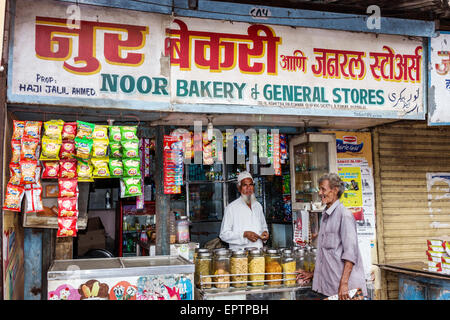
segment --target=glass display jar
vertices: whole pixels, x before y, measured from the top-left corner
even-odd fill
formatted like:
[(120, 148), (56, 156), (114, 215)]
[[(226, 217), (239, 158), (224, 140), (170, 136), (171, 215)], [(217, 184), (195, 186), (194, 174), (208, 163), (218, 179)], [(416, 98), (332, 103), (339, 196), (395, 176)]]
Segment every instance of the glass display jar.
[[(268, 280), (267, 283), (268, 286), (277, 286), (281, 285), (282, 274), (281, 257), (278, 250), (274, 249), (268, 249), (265, 258), (265, 272), (266, 274), (265, 279)], [(273, 281), (278, 279), (281, 281)]]
[(265, 259), (263, 254), (260, 249), (255, 248), (249, 252), (248, 260), (249, 286), (264, 286), (265, 270)]
[(213, 262), (213, 269), (215, 277), (213, 277), (213, 282), (215, 282), (215, 288), (229, 288), (230, 284), (230, 256), (229, 251), (224, 249), (225, 250), (219, 250), (214, 253)]
[(294, 252), (294, 253), (296, 264), (297, 269), (301, 269), (305, 270), (305, 264), (304, 266), (305, 258), (305, 250), (302, 248), (296, 248)]
[(292, 250), (286, 249), (283, 252), (281, 262), (282, 266), (283, 276), (284, 285), (289, 286), (295, 285), (296, 283), (296, 273), (295, 275), (296, 267), (296, 262), (292, 253)]
[(209, 249), (205, 248), (196, 248), (193, 255), (193, 259), (194, 265), (197, 257), (198, 257), (199, 253), (206, 252), (211, 253), (211, 251)]
[(309, 268), (310, 266), (310, 272), (314, 272), (315, 268), (316, 257), (317, 255), (317, 250), (316, 248), (312, 248), (310, 254), (310, 263)]
[(243, 249), (240, 249), (233, 251), (230, 261), (231, 281), (237, 283), (233, 283), (232, 286), (238, 288), (247, 287), (248, 260), (247, 255)]
[(177, 243), (188, 243), (190, 239), (189, 230), (189, 222), (187, 218), (187, 216), (182, 216), (177, 220), (176, 221), (176, 239)]
[[(198, 288), (211, 288), (212, 286), (211, 281), (212, 283), (212, 279), (210, 276), (212, 273), (212, 257), (210, 251), (201, 251), (203, 252), (198, 252), (197, 257), (195, 260), (195, 282)], [(203, 275), (205, 277), (199, 277)]]

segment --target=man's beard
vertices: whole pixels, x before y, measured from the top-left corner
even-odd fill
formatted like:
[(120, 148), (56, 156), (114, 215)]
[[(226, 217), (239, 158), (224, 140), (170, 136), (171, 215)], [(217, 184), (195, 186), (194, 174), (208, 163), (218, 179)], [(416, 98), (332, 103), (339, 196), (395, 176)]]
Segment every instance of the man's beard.
[(250, 194), (252, 195), (247, 195), (241, 194), (241, 196), (247, 205), (251, 205), (252, 203), (256, 202), (256, 197), (254, 193)]

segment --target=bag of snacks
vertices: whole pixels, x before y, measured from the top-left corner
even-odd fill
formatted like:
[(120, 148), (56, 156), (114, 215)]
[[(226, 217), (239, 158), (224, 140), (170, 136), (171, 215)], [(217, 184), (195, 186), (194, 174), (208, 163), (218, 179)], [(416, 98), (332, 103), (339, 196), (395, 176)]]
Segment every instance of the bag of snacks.
[(76, 136), (77, 130), (77, 122), (67, 122), (63, 124), (62, 135), (62, 139), (65, 140), (74, 140)]
[(76, 152), (75, 143), (73, 140), (63, 140), (60, 150), (60, 159), (69, 159), (74, 157)]
[(37, 156), (39, 144), (39, 139), (29, 138), (24, 138), (21, 140), (20, 155), (20, 160), (38, 160), (38, 154)]
[(40, 158), (40, 160), (59, 160), (59, 155), (62, 142), (59, 140), (53, 139), (46, 136), (45, 135), (42, 139), (42, 150)]
[(117, 159), (111, 158), (109, 160), (109, 166), (111, 177), (122, 177), (123, 175), (123, 164), (121, 159)]
[(110, 126), (109, 131), (109, 139), (112, 143), (112, 141), (119, 142), (122, 140), (121, 131), (120, 126)]
[(76, 137), (75, 140), (76, 157), (85, 160), (89, 159), (93, 143), (92, 139), (82, 138)]
[(108, 139), (108, 126), (104, 125), (95, 125), (92, 137), (94, 139)]
[(19, 186), (8, 184), (6, 188), (6, 193), (3, 208), (3, 210), (7, 210), (11, 211), (20, 212), (21, 210), (21, 203), (23, 198), (24, 192), (24, 188), (23, 186)]
[(123, 141), (121, 142), (123, 150), (123, 156), (127, 158), (131, 158), (138, 157), (139, 155), (139, 140), (135, 139), (136, 140), (129, 140)]
[(109, 144), (108, 140), (102, 139), (93, 139), (92, 156), (92, 157), (96, 158), (105, 157), (107, 154), (108, 148), (108, 144)]
[(47, 138), (58, 140), (62, 140), (62, 133), (64, 122), (63, 120), (52, 120), (44, 122), (44, 136), (49, 137)]
[(60, 161), (60, 171), (59, 178), (63, 178), (72, 179), (77, 177), (77, 160), (75, 159), (65, 159)]
[(21, 141), (19, 140), (11, 140), (12, 156), (11, 162), (15, 163), (19, 163), (21, 155)]
[(125, 177), (120, 180), (121, 190), (121, 198), (138, 196), (142, 195), (141, 184), (141, 178), (139, 177)]
[(93, 166), (93, 177), (96, 178), (109, 178), (110, 176), (109, 165), (109, 161), (108, 157), (104, 157), (102, 158), (93, 158), (92, 157), (91, 162)]
[(10, 175), (9, 184), (16, 185), (20, 185), (21, 179), (21, 173), (20, 164), (16, 163), (10, 163), (9, 167), (10, 169)]
[(58, 198), (58, 217), (78, 217), (78, 200), (75, 196), (70, 198)]
[(33, 184), (37, 182), (38, 181), (36, 175), (37, 177), (38, 165), (38, 161), (36, 160), (23, 160), (18, 164), (20, 164), (20, 168), (21, 174), (20, 184)]
[(59, 190), (58, 197), (77, 197), (78, 195), (78, 180), (76, 179), (60, 179), (58, 180), (58, 184)]
[(139, 158), (133, 158), (129, 159), (123, 159), (124, 176), (127, 177), (132, 177), (139, 176), (141, 175), (140, 170), (140, 162)]
[(26, 185), (25, 187), (26, 209), (25, 213), (41, 212), (45, 210), (44, 209), (42, 199), (42, 187), (33, 185)]
[(137, 127), (135, 126), (122, 126), (120, 127), (121, 133), (121, 141), (128, 140), (133, 140), (138, 139), (137, 134)]
[(60, 169), (60, 165), (59, 161), (43, 161), (43, 169), (42, 178), (45, 179), (55, 179), (59, 177)]
[(23, 138), (24, 131), (25, 125), (25, 121), (13, 120), (13, 129), (12, 140), (19, 140)]
[(77, 234), (77, 217), (59, 217), (58, 220), (58, 226), (57, 237), (70, 237), (68, 236), (75, 237)]
[(42, 122), (40, 121), (26, 121), (25, 123), (23, 135), (23, 138), (30, 138), (39, 139), (41, 138), (41, 134)]
[(76, 138), (86, 138), (91, 139), (92, 137), (95, 126), (95, 124), (81, 121), (77, 121), (77, 133)]
[(122, 146), (120, 142), (110, 142), (110, 146), (109, 144), (110, 150), (110, 157), (118, 158), (122, 158), (123, 154), (122, 153)]
[(81, 182), (93, 182), (94, 180), (92, 175), (93, 169), (93, 167), (90, 161), (88, 161), (78, 160), (77, 167), (77, 173), (78, 181)]

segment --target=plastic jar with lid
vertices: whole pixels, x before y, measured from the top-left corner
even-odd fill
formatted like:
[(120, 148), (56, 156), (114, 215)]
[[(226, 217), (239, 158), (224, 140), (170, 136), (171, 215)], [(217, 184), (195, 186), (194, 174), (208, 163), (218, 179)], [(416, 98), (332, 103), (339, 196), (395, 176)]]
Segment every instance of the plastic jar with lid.
[(199, 253), (206, 252), (211, 253), (211, 251), (209, 249), (205, 248), (196, 248), (193, 255), (193, 259), (194, 263), (195, 263), (197, 256), (198, 258)]
[(287, 249), (283, 251), (283, 254), (281, 259), (283, 275), (284, 285), (289, 286), (295, 285), (296, 283), (296, 273), (295, 275), (296, 267), (296, 262), (294, 258), (291, 250)]
[(265, 270), (265, 259), (263, 254), (260, 249), (256, 248), (250, 251), (249, 250), (248, 260), (249, 286), (264, 286)]
[(214, 253), (213, 260), (213, 269), (214, 273), (213, 282), (215, 282), (215, 288), (229, 288), (230, 284), (230, 255), (228, 250), (219, 250)]
[[(277, 249), (268, 249), (266, 254), (265, 257), (265, 271), (266, 275), (265, 279), (268, 280), (267, 283), (268, 286), (277, 286), (281, 285), (282, 274), (281, 257)], [(279, 279), (281, 281), (274, 281), (272, 280), (277, 280)]]
[(177, 243), (188, 243), (190, 239), (189, 230), (189, 222), (187, 218), (187, 216), (181, 216), (176, 222), (176, 237)]
[(230, 261), (231, 281), (237, 283), (233, 283), (232, 286), (238, 288), (247, 287), (248, 260), (246, 251), (242, 249), (237, 250), (233, 251)]
[(196, 285), (200, 288), (212, 288), (212, 279), (210, 275), (212, 274), (212, 254), (208, 251), (202, 251), (197, 253), (197, 257), (195, 261), (195, 281)]
[(299, 247), (295, 249), (294, 254), (297, 269), (305, 269), (304, 263), (305, 259), (305, 251), (303, 248), (299, 248)]

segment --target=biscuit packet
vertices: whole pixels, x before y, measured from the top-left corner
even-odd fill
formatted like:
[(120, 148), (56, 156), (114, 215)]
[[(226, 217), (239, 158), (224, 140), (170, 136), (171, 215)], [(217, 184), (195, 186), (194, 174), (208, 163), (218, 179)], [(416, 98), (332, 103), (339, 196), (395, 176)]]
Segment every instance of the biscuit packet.
[(23, 186), (7, 184), (5, 198), (3, 206), (3, 210), (7, 210), (16, 212), (20, 212), (21, 210), (21, 205), (24, 194), (24, 188)]

